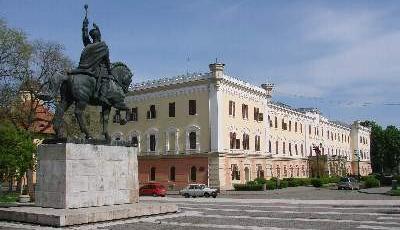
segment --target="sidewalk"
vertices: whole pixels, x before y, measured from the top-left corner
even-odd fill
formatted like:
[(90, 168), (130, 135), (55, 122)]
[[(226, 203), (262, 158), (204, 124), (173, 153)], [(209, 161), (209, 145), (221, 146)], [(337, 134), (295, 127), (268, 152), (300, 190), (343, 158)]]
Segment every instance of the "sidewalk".
[(360, 193), (371, 194), (383, 194), (381, 195), (387, 194), (387, 192), (391, 190), (391, 187), (377, 187), (379, 188), (374, 188), (360, 189), (359, 191)]

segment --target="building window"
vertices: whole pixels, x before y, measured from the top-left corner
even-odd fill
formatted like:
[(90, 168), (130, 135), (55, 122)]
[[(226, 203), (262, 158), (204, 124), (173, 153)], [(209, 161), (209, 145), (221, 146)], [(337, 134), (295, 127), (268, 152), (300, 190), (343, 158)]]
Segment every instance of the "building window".
[(304, 153), (303, 144), (301, 144), (301, 154), (303, 157)]
[(272, 153), (272, 144), (270, 140), (269, 143), (268, 147), (269, 153)]
[(243, 134), (243, 149), (245, 150), (249, 150), (249, 135), (247, 134)]
[(148, 111), (147, 112), (147, 119), (155, 119), (156, 117), (156, 110), (155, 105), (150, 105), (150, 107)]
[(192, 150), (196, 149), (196, 132), (193, 131), (189, 133), (189, 148)]
[(150, 174), (150, 181), (155, 181), (156, 179), (156, 168), (155, 167), (151, 167)]
[(289, 131), (291, 131), (291, 121), (289, 119)]
[(275, 117), (275, 128), (278, 128), (278, 120), (276, 116)]
[(280, 142), (276, 141), (275, 146), (276, 154), (280, 153), (279, 152), (279, 143)]
[(297, 122), (295, 122), (295, 132), (297, 132)]
[(283, 142), (283, 154), (285, 154), (286, 148), (285, 142)]
[(309, 134), (310, 136), (312, 132), (311, 129), (311, 125), (309, 125)]
[(235, 102), (233, 101), (229, 101), (229, 115), (233, 116), (234, 118), (235, 116)]
[(170, 172), (169, 179), (171, 181), (175, 181), (175, 170), (176, 170), (174, 166), (170, 168)]
[(120, 123), (121, 119), (120, 112), (119, 110), (116, 110), (114, 115), (113, 118), (113, 123)]
[(282, 130), (287, 130), (287, 122), (286, 124), (283, 118), (282, 120)]
[(196, 115), (197, 111), (196, 110), (196, 100), (189, 100), (189, 115)]
[(235, 132), (230, 132), (230, 149), (240, 149), (240, 139), (237, 139), (237, 136)]
[(242, 104), (242, 118), (244, 119), (248, 119), (248, 105), (244, 104)]
[(264, 170), (262, 169), (262, 165), (258, 164), (257, 167), (257, 178), (264, 178)]
[(302, 127), (303, 127), (301, 123), (299, 123), (300, 128), (300, 132), (301, 134), (303, 130)]
[(193, 182), (197, 181), (196, 180), (197, 174), (197, 170), (195, 166), (192, 166), (190, 172), (190, 180)]
[(169, 103), (169, 117), (175, 117), (175, 102), (171, 102), (173, 103)]
[(259, 108), (255, 107), (254, 108), (254, 119), (255, 121), (259, 121)]
[(288, 148), (290, 156), (292, 156), (292, 154), (291, 143), (289, 143), (288, 146)]
[(134, 147), (138, 147), (139, 141), (138, 140), (138, 136), (134, 135), (133, 137), (132, 135), (131, 142), (132, 146)]
[(240, 172), (237, 165), (236, 164), (232, 164), (231, 167), (231, 179), (234, 180), (240, 180)]
[(134, 108), (132, 108), (129, 112), (128, 121), (138, 121), (138, 108), (136, 107)]
[(298, 155), (298, 151), (297, 144), (295, 144), (295, 154)]
[(261, 136), (257, 135), (255, 137), (255, 151), (260, 151), (260, 137)]
[(200, 150), (200, 127), (193, 125), (186, 129), (186, 149), (189, 150), (196, 150), (198, 153)]
[(155, 134), (151, 134), (150, 136), (149, 134), (149, 139), (150, 143), (149, 150), (152, 151), (156, 151), (156, 136)]
[(283, 174), (284, 177), (287, 177), (287, 168), (285, 164), (283, 171), (284, 171)]
[(269, 115), (268, 114), (269, 127), (273, 128), (271, 127), (273, 127), (273, 123)]

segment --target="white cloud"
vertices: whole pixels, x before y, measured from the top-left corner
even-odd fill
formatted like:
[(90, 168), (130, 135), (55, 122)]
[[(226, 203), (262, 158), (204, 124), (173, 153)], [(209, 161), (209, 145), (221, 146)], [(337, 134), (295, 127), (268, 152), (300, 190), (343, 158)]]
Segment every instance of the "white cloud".
[(400, 30), (385, 29), (385, 25), (379, 19), (386, 13), (382, 11), (375, 12), (358, 10), (341, 12), (329, 10), (318, 10), (305, 19), (302, 25), (311, 24), (312, 28), (304, 27), (304, 33), (303, 38), (305, 43), (309, 43), (312, 39), (313, 43), (332, 43), (325, 46), (330, 52), (321, 57), (317, 57), (312, 60), (306, 61), (295, 66), (286, 66), (276, 71), (272, 74), (288, 76), (279, 84), (281, 88), (276, 92), (288, 95), (314, 97), (345, 97), (359, 105), (372, 102), (381, 102), (394, 99), (400, 89)]

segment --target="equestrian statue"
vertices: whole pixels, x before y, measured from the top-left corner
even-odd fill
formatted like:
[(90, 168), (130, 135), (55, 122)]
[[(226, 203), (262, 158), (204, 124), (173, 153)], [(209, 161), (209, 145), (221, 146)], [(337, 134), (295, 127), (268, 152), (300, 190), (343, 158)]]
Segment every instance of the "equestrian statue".
[[(111, 139), (108, 133), (108, 124), (110, 113), (112, 107), (120, 111), (124, 111), (127, 117), (129, 110), (124, 101), (126, 94), (131, 83), (133, 74), (127, 66), (120, 62), (110, 63), (108, 44), (101, 40), (101, 35), (100, 28), (93, 22), (93, 29), (88, 31), (89, 21), (87, 17), (87, 12), (88, 6), (85, 5), (86, 14), (83, 21), (82, 32), (82, 38), (84, 47), (80, 57), (79, 66), (71, 71), (66, 75), (62, 77), (62, 81), (60, 85), (60, 94), (61, 100), (57, 105), (53, 123), (57, 140), (67, 140), (64, 136), (63, 119), (64, 113), (73, 103), (75, 106), (75, 115), (81, 131), (89, 142), (94, 139), (89, 133), (84, 120), (83, 114), (87, 105), (102, 106), (101, 118), (102, 130), (106, 143), (110, 143)], [(122, 119), (121, 124), (126, 123), (126, 119)]]

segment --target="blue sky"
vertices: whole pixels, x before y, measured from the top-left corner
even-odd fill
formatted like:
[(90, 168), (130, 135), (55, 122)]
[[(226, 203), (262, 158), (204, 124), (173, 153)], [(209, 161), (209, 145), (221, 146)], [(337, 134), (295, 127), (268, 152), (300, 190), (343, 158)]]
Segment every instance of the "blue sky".
[(26, 32), (30, 39), (40, 39), (54, 41), (64, 44), (67, 55), (77, 63), (82, 49), (81, 34), (81, 26), (84, 15), (83, 4), (89, 3), (89, 21), (97, 23), (101, 29), (103, 38), (110, 47), (111, 61), (125, 61), (135, 73), (134, 82), (163, 77), (170, 77), (188, 72), (207, 72), (209, 63), (216, 58), (226, 63), (226, 73), (257, 85), (269, 81), (277, 84), (273, 99), (298, 107), (318, 107), (328, 118), (350, 122), (357, 119), (372, 119), (385, 126), (392, 124), (400, 127), (400, 1), (282, 1), (244, 0), (228, 1), (220, 0), (176, 1), (172, 0), (146, 1), (59, 1), (55, 0), (39, 1), (8, 1), (0, 0), (0, 16), (7, 21), (10, 26), (19, 28)]

